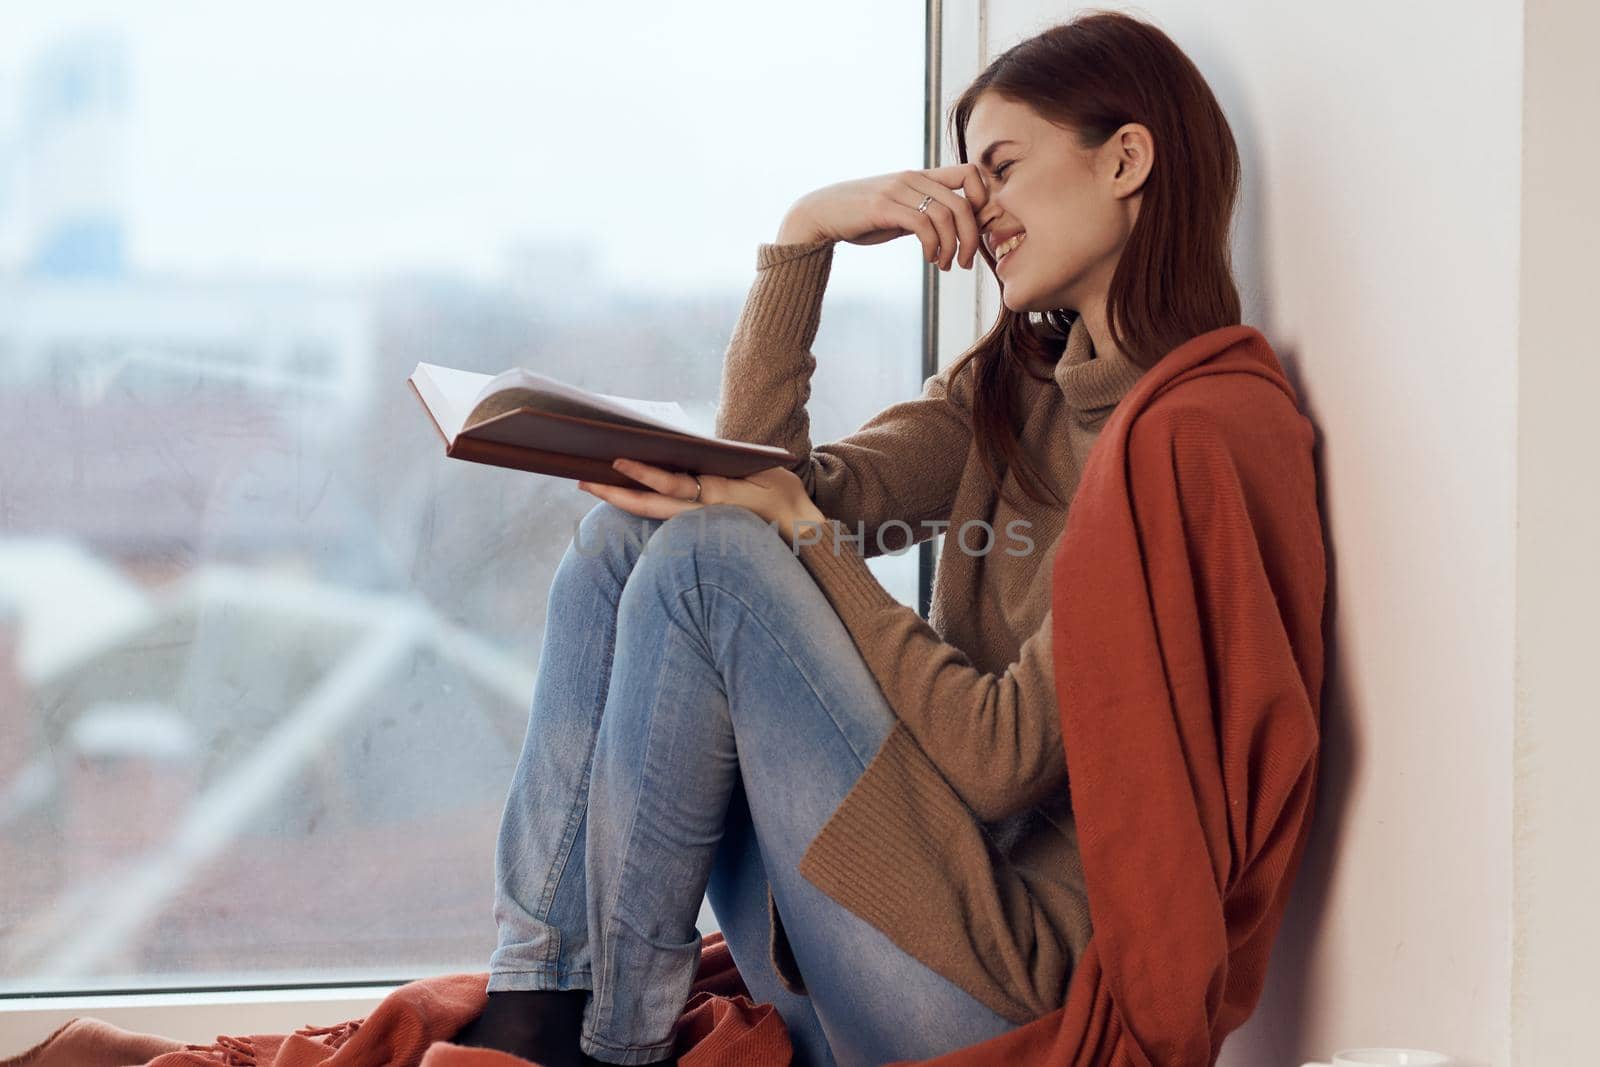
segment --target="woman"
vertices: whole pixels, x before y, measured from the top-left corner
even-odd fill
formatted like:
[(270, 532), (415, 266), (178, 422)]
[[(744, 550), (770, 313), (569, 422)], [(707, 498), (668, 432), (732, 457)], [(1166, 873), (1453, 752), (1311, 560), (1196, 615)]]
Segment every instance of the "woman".
[[(801, 197), (757, 257), (758, 274), (726, 355), (717, 434), (785, 446), (800, 462), (740, 479), (670, 472), (625, 460), (616, 466), (642, 489), (579, 483), (598, 497), (557, 571), (527, 737), (506, 804), (497, 852), (496, 948), (485, 1013), (455, 1039), (551, 1063), (673, 1063), (671, 1037), (699, 961), (698, 904), (706, 893), (752, 997), (779, 1007), (800, 1064), (864, 1064), (931, 1057), (1006, 1032), (1059, 1006), (1090, 931), (1051, 670), (1050, 566), (1075, 488), (1101, 425), (1141, 375), (1185, 339), (1241, 321), (1226, 243), (1239, 178), (1237, 152), (1223, 113), (1193, 63), (1156, 27), (1116, 13), (1089, 13), (1014, 46), (987, 67), (952, 107), (959, 164), (842, 182)], [(909, 401), (889, 406), (848, 438), (812, 448), (806, 414), (815, 330), (835, 243), (878, 244), (909, 233), (944, 271), (982, 255), (999, 280), (1004, 307), (989, 334)], [(908, 547), (949, 526), (927, 622), (877, 584), (864, 558)]]

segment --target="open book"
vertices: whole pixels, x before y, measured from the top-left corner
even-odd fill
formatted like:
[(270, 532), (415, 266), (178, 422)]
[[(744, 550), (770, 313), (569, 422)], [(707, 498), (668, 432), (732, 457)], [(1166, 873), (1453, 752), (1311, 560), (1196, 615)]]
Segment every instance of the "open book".
[(447, 457), (629, 488), (649, 488), (609, 466), (614, 458), (625, 457), (670, 470), (741, 478), (770, 467), (796, 464), (797, 458), (783, 448), (715, 437), (696, 431), (678, 403), (643, 400), (589, 391), (523, 368), (513, 368), (493, 376), (419, 362), (408, 382), (443, 439)]

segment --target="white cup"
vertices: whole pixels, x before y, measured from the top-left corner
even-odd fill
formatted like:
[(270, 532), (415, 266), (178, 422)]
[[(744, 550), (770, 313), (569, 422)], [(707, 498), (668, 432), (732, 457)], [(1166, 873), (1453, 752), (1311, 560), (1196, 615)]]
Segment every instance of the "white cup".
[(1334, 1054), (1331, 1064), (1320, 1062), (1306, 1063), (1301, 1067), (1447, 1067), (1452, 1061), (1445, 1054), (1426, 1050), (1384, 1047), (1342, 1050)]

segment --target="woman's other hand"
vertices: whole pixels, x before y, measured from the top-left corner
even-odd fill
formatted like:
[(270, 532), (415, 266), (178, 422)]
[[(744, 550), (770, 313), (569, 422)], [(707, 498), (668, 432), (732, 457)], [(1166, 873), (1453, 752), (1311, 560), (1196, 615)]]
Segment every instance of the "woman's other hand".
[[(700, 501), (693, 501), (696, 489), (695, 474), (668, 471), (636, 460), (619, 458), (611, 465), (621, 473), (651, 488), (642, 490), (579, 480), (578, 488), (640, 517), (663, 519), (710, 504), (733, 504), (745, 507), (776, 528), (793, 550), (801, 523), (821, 524), (826, 519), (807, 494), (801, 479), (785, 467), (772, 467), (741, 479), (707, 474), (698, 475), (702, 486)], [(817, 540), (813, 531), (808, 540)]]
[[(835, 183), (804, 195), (790, 209), (779, 228), (778, 243), (808, 243), (822, 239), (841, 240), (860, 245), (878, 244), (911, 233), (922, 242), (925, 259), (948, 271), (958, 256), (964, 269), (973, 266), (981, 236), (976, 218), (987, 202), (987, 190), (976, 164), (968, 163), (918, 170), (910, 170)], [(916, 210), (926, 195), (932, 197), (923, 213)]]

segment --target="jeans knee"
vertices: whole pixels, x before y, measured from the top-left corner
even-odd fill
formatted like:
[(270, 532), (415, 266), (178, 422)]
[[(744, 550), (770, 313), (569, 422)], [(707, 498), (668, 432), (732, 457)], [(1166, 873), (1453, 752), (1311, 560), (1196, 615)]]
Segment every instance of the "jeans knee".
[(636, 543), (642, 543), (662, 524), (663, 520), (639, 516), (608, 501), (601, 501), (589, 509), (579, 521), (577, 531), (587, 546), (601, 543), (614, 544), (631, 540)]
[(624, 558), (631, 560), (639, 555), (663, 520), (641, 517), (611, 503), (602, 501), (591, 508), (578, 521), (567, 554), (585, 560)]
[(623, 584), (661, 521), (639, 517), (608, 502), (600, 502), (576, 521), (574, 534), (556, 568), (551, 585), (552, 597), (587, 596), (597, 583), (608, 583), (619, 587)]
[(789, 611), (800, 598), (816, 588), (800, 561), (770, 523), (746, 507), (730, 504), (714, 504), (681, 512), (664, 521), (626, 583), (624, 602), (633, 602), (646, 595), (638, 590), (652, 589), (652, 599), (678, 597), (688, 590), (709, 585), (737, 591), (739, 596), (753, 604), (774, 605)]
[(720, 557), (736, 553), (742, 557), (755, 558), (787, 547), (771, 524), (743, 505), (722, 503), (687, 509), (667, 519), (652, 542), (652, 551), (663, 550), (666, 555), (680, 557), (707, 551)]

